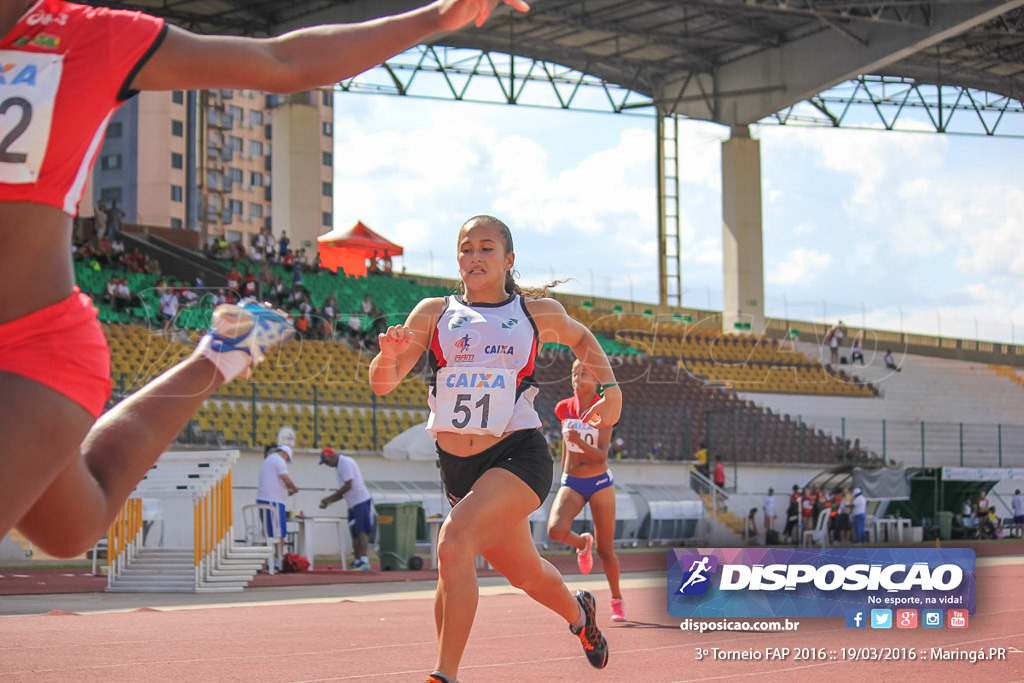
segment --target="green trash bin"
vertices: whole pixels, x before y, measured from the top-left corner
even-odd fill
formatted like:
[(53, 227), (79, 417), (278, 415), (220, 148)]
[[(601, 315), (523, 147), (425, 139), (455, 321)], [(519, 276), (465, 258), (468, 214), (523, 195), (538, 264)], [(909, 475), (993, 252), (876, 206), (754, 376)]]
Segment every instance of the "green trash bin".
[(937, 518), (939, 529), (939, 533), (941, 540), (951, 540), (952, 522), (954, 513), (947, 511), (937, 511)]
[(423, 560), (415, 555), (417, 516), (421, 505), (417, 502), (405, 502), (403, 503), (382, 503), (374, 505), (377, 511), (378, 551), (382, 570), (392, 570), (421, 569)]

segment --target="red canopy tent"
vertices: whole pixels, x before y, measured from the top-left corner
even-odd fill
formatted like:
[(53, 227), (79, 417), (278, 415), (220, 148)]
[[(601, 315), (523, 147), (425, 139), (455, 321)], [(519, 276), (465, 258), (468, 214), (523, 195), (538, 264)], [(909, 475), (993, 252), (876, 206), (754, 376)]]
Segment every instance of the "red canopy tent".
[(323, 267), (333, 270), (340, 268), (348, 275), (365, 276), (368, 271), (365, 259), (388, 259), (403, 255), (403, 248), (379, 235), (359, 221), (350, 229), (343, 231), (336, 230), (318, 237), (318, 249)]

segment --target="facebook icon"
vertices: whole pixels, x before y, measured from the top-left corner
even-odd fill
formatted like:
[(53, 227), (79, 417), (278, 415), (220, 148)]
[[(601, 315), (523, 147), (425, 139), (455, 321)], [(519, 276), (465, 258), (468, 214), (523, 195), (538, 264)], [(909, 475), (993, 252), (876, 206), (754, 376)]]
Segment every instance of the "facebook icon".
[(846, 609), (846, 628), (866, 628), (866, 612), (862, 609)]

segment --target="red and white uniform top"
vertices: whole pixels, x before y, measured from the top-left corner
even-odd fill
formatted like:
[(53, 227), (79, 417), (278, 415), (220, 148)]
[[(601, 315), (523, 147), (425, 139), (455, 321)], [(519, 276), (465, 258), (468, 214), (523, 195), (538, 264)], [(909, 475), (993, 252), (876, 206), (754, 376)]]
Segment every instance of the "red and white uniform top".
[(563, 436), (563, 441), (567, 450), (574, 452), (583, 452), (583, 449), (569, 442), (565, 438), (569, 431), (575, 430), (588, 445), (596, 447), (598, 438), (599, 430), (593, 426), (581, 420), (580, 415), (585, 412), (586, 408), (581, 410), (578, 397), (574, 394), (572, 397), (562, 400), (556, 404), (554, 412), (561, 422), (561, 429)]
[(440, 431), (499, 436), (507, 432), (540, 427), (541, 421), (533, 405), (534, 399), (539, 391), (534, 378), (535, 361), (538, 348), (538, 332), (521, 295), (514, 295), (503, 303), (467, 305), (460, 297), (448, 296), (429, 345), (429, 362), (432, 373), (427, 430), (433, 437)]
[(166, 28), (164, 20), (141, 13), (68, 3), (61, 0), (38, 0), (0, 42), (0, 202), (31, 202), (55, 206), (73, 217), (83, 194), (89, 170), (99, 151), (108, 122), (118, 106), (136, 93), (127, 88), (134, 76), (162, 41)]

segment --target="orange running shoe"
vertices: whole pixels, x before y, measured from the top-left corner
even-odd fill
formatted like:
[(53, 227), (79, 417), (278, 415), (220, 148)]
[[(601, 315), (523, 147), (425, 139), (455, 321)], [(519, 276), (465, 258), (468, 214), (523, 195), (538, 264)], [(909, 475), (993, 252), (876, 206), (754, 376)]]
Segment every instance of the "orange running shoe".
[(570, 631), (579, 637), (583, 645), (589, 663), (596, 668), (604, 668), (607, 664), (609, 656), (607, 642), (597, 626), (596, 621), (596, 603), (591, 593), (582, 590), (576, 592), (576, 598), (585, 617), (585, 625), (577, 630), (574, 626), (570, 626)]

